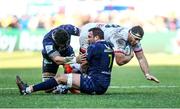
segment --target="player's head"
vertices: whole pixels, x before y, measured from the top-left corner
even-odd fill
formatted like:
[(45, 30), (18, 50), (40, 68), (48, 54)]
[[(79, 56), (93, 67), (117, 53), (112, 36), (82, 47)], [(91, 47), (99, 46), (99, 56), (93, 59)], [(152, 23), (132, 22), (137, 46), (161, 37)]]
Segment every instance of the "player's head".
[(96, 28), (91, 28), (87, 31), (89, 32), (88, 35), (88, 39), (89, 43), (92, 43), (98, 40), (104, 39), (104, 33), (100, 28), (94, 27)]
[(139, 39), (140, 41), (143, 37), (144, 33), (144, 31), (142, 27), (138, 25), (139, 26), (135, 26), (130, 29), (129, 32), (133, 37)]
[(129, 30), (128, 39), (131, 44), (131, 45), (135, 45), (143, 38), (144, 32), (143, 28), (140, 26), (135, 26), (133, 27)]
[(57, 30), (56, 29), (53, 33), (52, 31), (52, 37), (55, 42), (55, 43), (60, 47), (58, 48), (62, 50), (67, 48), (70, 42), (70, 37), (68, 33), (64, 30), (60, 29)]

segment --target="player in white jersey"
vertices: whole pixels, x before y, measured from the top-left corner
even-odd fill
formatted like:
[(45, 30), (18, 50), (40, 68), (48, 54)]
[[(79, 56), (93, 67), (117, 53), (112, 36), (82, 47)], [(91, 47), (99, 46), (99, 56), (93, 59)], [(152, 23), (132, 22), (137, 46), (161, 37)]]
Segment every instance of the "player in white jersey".
[(150, 74), (149, 66), (145, 56), (144, 55), (143, 50), (141, 46), (140, 41), (143, 38), (144, 32), (141, 26), (135, 26), (131, 28), (127, 28), (114, 24), (96, 23), (88, 23), (81, 28), (80, 39), (79, 37), (80, 45), (80, 51), (81, 53), (85, 52), (88, 46), (89, 46), (88, 41), (88, 31), (90, 28), (97, 27), (101, 28), (104, 32), (104, 38), (105, 40), (110, 42), (114, 45), (115, 57), (116, 62), (119, 66), (123, 65), (127, 63), (133, 58), (134, 54), (135, 54), (140, 66), (142, 71), (147, 79), (159, 83), (159, 81), (157, 78)]

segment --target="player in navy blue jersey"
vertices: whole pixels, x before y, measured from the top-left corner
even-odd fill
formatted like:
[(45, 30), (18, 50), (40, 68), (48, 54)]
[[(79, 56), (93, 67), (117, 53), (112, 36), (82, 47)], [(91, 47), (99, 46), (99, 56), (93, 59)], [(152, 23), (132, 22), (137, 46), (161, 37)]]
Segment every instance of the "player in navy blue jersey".
[(42, 54), (43, 58), (42, 73), (42, 80), (45, 81), (55, 76), (57, 72), (59, 65), (65, 65), (63, 64), (69, 61), (75, 61), (75, 55), (73, 49), (70, 45), (71, 35), (79, 36), (80, 32), (79, 28), (76, 27), (72, 25), (68, 24), (64, 25), (60, 25), (59, 27), (53, 29), (44, 36), (43, 43), (43, 47)]
[(103, 94), (107, 91), (109, 84), (110, 86), (111, 72), (113, 64), (114, 56), (114, 51), (111, 44), (110, 43), (105, 41), (104, 38), (104, 32), (99, 28), (91, 28), (90, 30), (89, 28), (88, 39), (90, 45), (87, 50), (86, 59), (85, 61), (84, 59), (84, 63), (88, 63), (88, 67), (86, 73), (84, 74), (74, 74), (76, 73), (64, 74), (56, 75), (55, 77), (48, 80), (44, 82), (34, 85), (26, 86), (23, 82), (18, 75), (16, 78), (16, 82), (18, 86), (19, 90), (21, 94), (27, 94), (38, 91), (43, 90), (49, 89), (54, 87), (58, 85), (59, 84), (65, 84), (69, 87), (67, 88), (74, 88), (80, 90), (80, 92), (88, 94)]

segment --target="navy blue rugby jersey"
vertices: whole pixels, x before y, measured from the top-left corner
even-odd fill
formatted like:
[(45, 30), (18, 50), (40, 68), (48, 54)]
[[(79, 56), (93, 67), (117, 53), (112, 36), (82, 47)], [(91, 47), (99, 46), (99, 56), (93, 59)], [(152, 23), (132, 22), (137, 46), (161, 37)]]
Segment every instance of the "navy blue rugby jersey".
[(102, 40), (100, 41), (99, 41), (95, 43), (90, 45), (87, 50), (87, 60), (89, 65), (88, 72), (100, 73), (104, 72), (105, 73), (110, 74), (112, 69), (114, 57), (114, 51), (110, 43), (103, 40)]
[[(43, 54), (47, 54), (48, 56), (56, 51), (63, 52), (65, 51), (63, 50), (64, 51), (59, 51), (59, 48), (56, 44), (52, 37), (52, 33), (58, 29), (60, 29), (65, 30), (69, 35), (71, 39), (71, 35), (79, 36), (80, 32), (80, 29), (77, 27), (70, 24), (65, 24), (67, 25), (61, 25), (53, 29), (46, 34), (43, 39), (43, 48), (42, 52)], [(67, 50), (69, 48), (68, 46)], [(70, 42), (69, 43), (70, 45)]]

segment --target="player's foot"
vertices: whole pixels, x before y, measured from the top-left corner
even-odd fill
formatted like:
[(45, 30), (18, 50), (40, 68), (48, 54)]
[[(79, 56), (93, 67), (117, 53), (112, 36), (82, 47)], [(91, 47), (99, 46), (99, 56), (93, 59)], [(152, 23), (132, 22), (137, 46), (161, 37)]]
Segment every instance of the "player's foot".
[(68, 93), (68, 89), (67, 85), (63, 85), (61, 84), (57, 86), (56, 89), (53, 90), (53, 93), (56, 94), (67, 94)]
[(80, 90), (79, 90), (72, 88), (68, 90), (73, 94), (80, 94)]
[(16, 83), (19, 89), (20, 94), (23, 95), (27, 95), (29, 93), (26, 92), (26, 88), (29, 86), (23, 82), (19, 76), (16, 76)]

